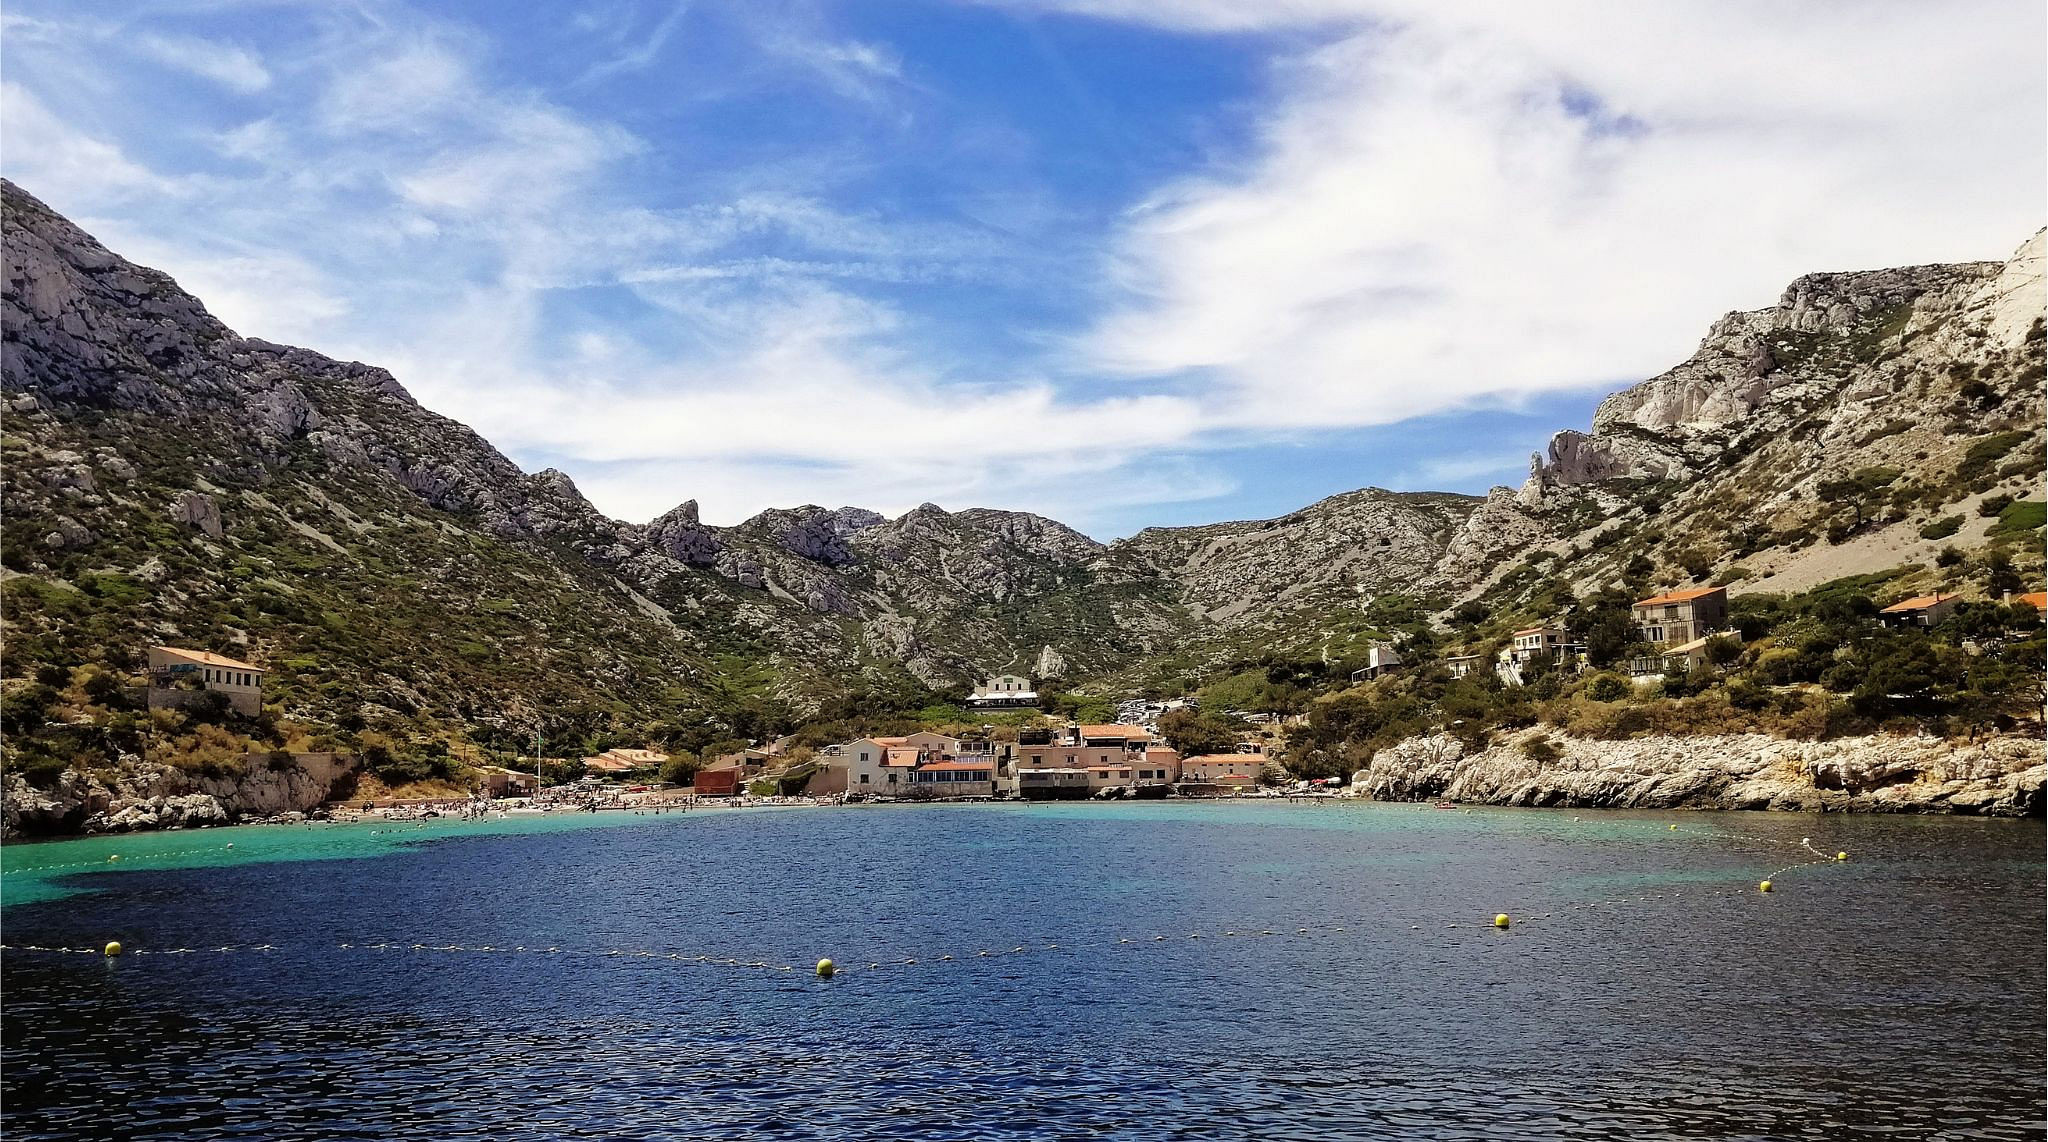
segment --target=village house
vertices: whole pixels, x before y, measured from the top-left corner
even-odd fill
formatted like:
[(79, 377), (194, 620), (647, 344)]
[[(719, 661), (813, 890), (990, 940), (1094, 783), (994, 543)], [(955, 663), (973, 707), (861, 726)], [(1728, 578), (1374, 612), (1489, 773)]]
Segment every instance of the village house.
[(1882, 609), (1879, 613), (1879, 620), (1887, 626), (1898, 627), (1932, 627), (1945, 620), (1962, 597), (1958, 594), (1937, 594), (1905, 599)]
[(1263, 763), (1263, 757), (1253, 754), (1210, 754), (1184, 758), (1181, 763), (1181, 783), (1186, 784), (1212, 784), (1235, 790), (1240, 790), (1255, 785)]
[(930, 731), (921, 731), (901, 738), (902, 745), (918, 750), (920, 754), (934, 760), (958, 754), (960, 744), (958, 739)]
[(485, 767), (479, 771), (480, 791), (488, 798), (522, 797), (531, 796), (539, 791), (539, 779), (535, 773), (498, 767)]
[(1368, 647), (1366, 666), (1349, 674), (1352, 683), (1374, 680), (1391, 672), (1403, 665), (1403, 659), (1390, 643), (1374, 642)]
[(983, 761), (942, 760), (925, 763), (908, 770), (907, 788), (917, 795), (944, 798), (993, 797), (995, 792), (993, 764)]
[(1641, 640), (1652, 645), (1683, 644), (1723, 629), (1727, 613), (1727, 593), (1725, 587), (1708, 587), (1669, 592), (1638, 601), (1631, 606), (1632, 617)]
[(1064, 767), (1060, 768), (1019, 768), (1017, 775), (1017, 793), (1024, 800), (1052, 800), (1085, 799), (1090, 792), (1088, 771), (1083, 768)]
[(584, 758), (582, 765), (587, 772), (608, 776), (655, 769), (668, 760), (668, 755), (657, 751), (642, 749), (612, 748), (597, 756)]
[(1091, 765), (1086, 770), (1089, 791), (1091, 795), (1112, 789), (1135, 789), (1137, 782), (1135, 777), (1136, 767), (1130, 763)]
[(1179, 781), (1181, 776), (1181, 759), (1178, 751), (1162, 746), (1147, 747), (1137, 768), (1137, 781), (1141, 786), (1159, 784), (1170, 785)]
[(224, 695), (230, 709), (252, 718), (261, 713), (263, 668), (211, 652), (156, 645), (147, 652), (147, 703), (148, 708), (182, 708), (192, 705), (206, 692)]
[(1628, 673), (1636, 680), (1643, 681), (1665, 676), (1680, 676), (1706, 667), (1709, 662), (1709, 648), (1716, 638), (1733, 636), (1707, 635), (1680, 645), (1655, 649), (1631, 659), (1627, 666)]
[(1468, 654), (1447, 657), (1443, 661), (1443, 666), (1452, 679), (1463, 679), (1474, 673), (1482, 665), (1482, 655)]
[(908, 790), (909, 775), (923, 760), (940, 760), (944, 755), (936, 752), (928, 753), (907, 737), (859, 738), (842, 746), (839, 754), (846, 767), (847, 792), (884, 796), (900, 796)]
[(1563, 627), (1545, 624), (1514, 631), (1506, 654), (1516, 663), (1523, 664), (1540, 659), (1562, 664), (1581, 648)]
[(966, 700), (966, 705), (972, 708), (1009, 708), (1034, 707), (1039, 704), (1039, 696), (1034, 690), (1030, 679), (1014, 675), (997, 675), (989, 678), (975, 688)]
[(745, 776), (743, 766), (739, 761), (728, 759), (698, 771), (694, 779), (693, 790), (697, 797), (723, 797), (736, 796), (740, 793)]

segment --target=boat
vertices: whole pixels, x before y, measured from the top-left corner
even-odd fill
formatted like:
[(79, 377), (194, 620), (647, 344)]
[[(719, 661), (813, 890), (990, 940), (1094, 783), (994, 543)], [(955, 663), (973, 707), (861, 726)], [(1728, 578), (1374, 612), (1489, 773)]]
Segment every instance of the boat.
[(1433, 808), (1443, 810), (1453, 810), (1459, 808), (1457, 803), (1450, 801), (1438, 801), (1434, 803)]

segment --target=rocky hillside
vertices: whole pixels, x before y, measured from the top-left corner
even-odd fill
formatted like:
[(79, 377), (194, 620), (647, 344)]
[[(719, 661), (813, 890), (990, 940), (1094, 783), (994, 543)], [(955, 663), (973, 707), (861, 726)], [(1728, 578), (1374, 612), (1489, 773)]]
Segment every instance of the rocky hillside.
[[(1660, 585), (1726, 580), (1733, 591), (1800, 590), (1839, 577), (1936, 559), (1945, 547), (1967, 552), (1997, 539), (2002, 520), (1976, 511), (1989, 495), (2039, 501), (2043, 454), (2043, 235), (2036, 234), (2009, 261), (1806, 275), (1791, 284), (1773, 307), (1723, 316), (1687, 362), (1603, 401), (1588, 432), (1558, 432), (1520, 490), (1498, 489), (1468, 522), (1458, 555), (1501, 549), (1537, 552), (1520, 594), (1509, 590), (1499, 601), (1529, 600), (1550, 580), (1579, 592), (1634, 578)], [(2010, 553), (2022, 570), (2038, 575), (2039, 545), (2020, 544)], [(1504, 562), (1467, 588), (1476, 594), (1513, 568)]]
[[(4, 209), (4, 553), (10, 743), (30, 720), (67, 735), (106, 712), (85, 690), (126, 675), (150, 642), (185, 642), (265, 662), (277, 713), (331, 741), (257, 745), (349, 745), (366, 732), (443, 749), (466, 742), (508, 749), (540, 730), (549, 740), (621, 744), (764, 736), (833, 701), (884, 699), (906, 709), (1002, 668), (1110, 689), (1193, 684), (1234, 662), (1276, 652), (1342, 673), (1370, 641), (1440, 627), (1462, 600), (1504, 625), (1608, 585), (1718, 580), (1775, 588), (1923, 559), (2005, 545), (2022, 573), (2036, 574), (2039, 545), (2014, 545), (2006, 516), (1976, 513), (1988, 496), (2033, 497), (2041, 468), (2041, 238), (2006, 263), (1808, 275), (1770, 308), (1723, 317), (1690, 360), (1603, 403), (1589, 432), (1560, 432), (1523, 487), (1477, 497), (1358, 490), (1273, 520), (1151, 530), (1107, 547), (1053, 521), (1021, 513), (921, 507), (893, 520), (856, 507), (777, 509), (730, 528), (704, 525), (691, 501), (643, 525), (607, 519), (558, 471), (527, 474), (468, 428), (424, 409), (384, 370), (236, 335), (165, 275), (124, 261), (13, 184), (0, 183)], [(74, 758), (111, 748), (81, 729)]]

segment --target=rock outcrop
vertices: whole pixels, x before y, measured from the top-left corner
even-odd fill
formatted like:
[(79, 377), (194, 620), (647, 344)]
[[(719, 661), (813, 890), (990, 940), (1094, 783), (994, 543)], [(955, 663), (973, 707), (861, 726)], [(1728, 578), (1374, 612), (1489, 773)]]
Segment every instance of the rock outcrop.
[[(1406, 801), (1443, 798), (1468, 803), (1541, 807), (1835, 811), (1960, 814), (2017, 817), (2043, 815), (2043, 780), (2048, 777), (2039, 740), (2006, 737), (1967, 745), (1935, 738), (1882, 735), (1823, 741), (1791, 741), (1758, 734), (1676, 737), (1658, 736), (1616, 741), (1578, 739), (1538, 732), (1473, 753), (1449, 736), (1413, 738), (1377, 752), (1352, 778), (1351, 791), (1377, 800)], [(1538, 740), (1547, 744), (1534, 757), (1526, 746)]]
[(279, 755), (254, 754), (245, 759), (231, 772), (195, 773), (147, 762), (133, 755), (117, 758), (108, 777), (67, 771), (49, 788), (36, 788), (13, 772), (0, 779), (0, 835), (9, 840), (40, 836), (142, 831), (223, 824), (315, 810), (337, 792), (356, 768), (354, 760), (330, 754)]

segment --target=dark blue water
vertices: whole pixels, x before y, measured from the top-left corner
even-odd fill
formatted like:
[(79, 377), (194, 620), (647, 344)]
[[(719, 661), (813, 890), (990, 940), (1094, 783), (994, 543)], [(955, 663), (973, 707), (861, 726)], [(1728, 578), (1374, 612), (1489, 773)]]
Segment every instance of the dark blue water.
[[(88, 894), (7, 907), (0, 1124), (7, 1138), (325, 1138), (2040, 1138), (2043, 1133), (2043, 828), (2036, 822), (1701, 814), (1637, 815), (1198, 803), (944, 807), (701, 813), (596, 829), (445, 838), (380, 856), (91, 875)], [(119, 960), (23, 948), (97, 946), (116, 936), (131, 950)], [(849, 968), (828, 982), (810, 973), (820, 955)]]

